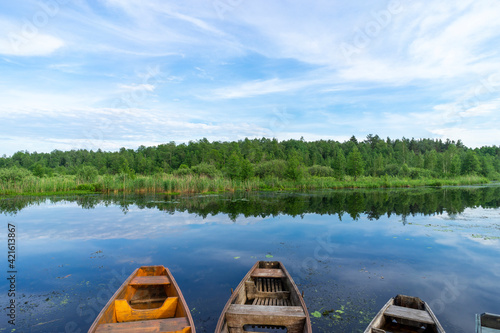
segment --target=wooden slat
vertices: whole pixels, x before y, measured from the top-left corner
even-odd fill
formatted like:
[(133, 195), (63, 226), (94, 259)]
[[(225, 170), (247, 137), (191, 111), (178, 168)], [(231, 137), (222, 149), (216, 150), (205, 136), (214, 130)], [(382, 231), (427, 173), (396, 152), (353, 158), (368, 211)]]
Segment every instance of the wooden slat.
[(166, 298), (164, 297), (162, 298), (146, 299), (142, 299), (130, 300), (129, 302), (131, 305), (138, 304), (150, 303), (161, 302), (163, 303), (164, 302)]
[(231, 304), (226, 312), (226, 322), (230, 332), (243, 332), (242, 329), (244, 325), (257, 325), (270, 326), (268, 325), (290, 327), (289, 332), (303, 332), (306, 319), (306, 315), (302, 307), (264, 306), (259, 306)]
[(183, 330), (185, 327), (189, 327), (189, 323), (187, 317), (181, 317), (179, 318), (160, 319), (154, 320), (140, 321), (120, 323), (116, 323), (102, 324), (97, 327), (96, 333), (112, 333), (116, 332), (123, 333), (148, 332), (154, 333), (165, 332), (174, 332)]
[(405, 319), (411, 320), (416, 322), (430, 324), (434, 324), (434, 321), (428, 313), (424, 310), (418, 310), (394, 305), (390, 305), (384, 313), (384, 315), (396, 318)]
[(169, 278), (166, 276), (161, 275), (163, 276), (140, 276), (133, 278), (129, 284), (129, 285), (133, 286), (144, 285), (168, 285), (171, 283)]
[[(276, 316), (300, 318), (306, 318), (303, 310), (301, 306), (277, 307), (255, 306), (249, 305), (231, 304), (226, 313), (226, 315), (243, 315), (260, 316), (264, 317), (269, 316)], [(271, 324), (260, 324), (263, 325), (273, 325)]]
[(280, 269), (271, 269), (257, 268), (251, 273), (251, 277), (256, 278), (256, 277), (271, 278), (285, 278), (286, 276), (284, 272)]

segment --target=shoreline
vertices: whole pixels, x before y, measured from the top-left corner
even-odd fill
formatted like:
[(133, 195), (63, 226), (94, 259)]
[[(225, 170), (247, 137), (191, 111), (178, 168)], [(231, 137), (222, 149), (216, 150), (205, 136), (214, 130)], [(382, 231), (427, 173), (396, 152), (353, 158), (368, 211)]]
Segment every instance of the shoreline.
[(169, 195), (192, 194), (212, 194), (241, 191), (293, 191), (304, 192), (312, 190), (331, 189), (368, 189), (429, 187), (479, 185), (489, 184), (493, 181), (484, 177), (472, 175), (449, 178), (432, 178), (414, 179), (394, 177), (361, 177), (354, 179), (347, 177), (342, 180), (331, 177), (309, 177), (297, 181), (275, 178), (269, 178), (261, 179), (256, 177), (243, 181), (230, 179), (222, 177), (211, 178), (200, 176), (178, 176), (167, 174), (162, 175), (125, 177), (121, 175), (111, 176), (99, 176), (95, 183), (82, 183), (77, 181), (75, 177), (69, 176), (50, 177), (45, 178), (31, 177), (16, 183), (0, 183), (0, 197), (21, 196), (38, 196), (82, 194), (116, 194), (120, 193), (129, 194), (156, 194)]

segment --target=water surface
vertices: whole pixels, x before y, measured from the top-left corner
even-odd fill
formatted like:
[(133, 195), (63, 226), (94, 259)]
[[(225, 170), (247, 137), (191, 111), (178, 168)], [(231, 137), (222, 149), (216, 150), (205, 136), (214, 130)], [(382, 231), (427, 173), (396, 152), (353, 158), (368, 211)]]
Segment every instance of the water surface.
[[(192, 312), (198, 332), (212, 332), (230, 292), (257, 260), (281, 260), (303, 292), (309, 312), (322, 317), (311, 316), (314, 332), (361, 332), (383, 304), (398, 293), (418, 296), (430, 304), (444, 328), (449, 332), (474, 332), (474, 313), (491, 312), (500, 313), (500, 208), (500, 186), (481, 187), (355, 191), (349, 190), (308, 193), (244, 193), (186, 196), (102, 196), (98, 195), (40, 198), (10, 198), (0, 200), (2, 228), (13, 222), (17, 228), (17, 309), (16, 332), (86, 332), (102, 307), (131, 272), (140, 265), (166, 265), (174, 275)], [(4, 320), (0, 332), (10, 332), (12, 327)], [(7, 280), (1, 278), (0, 289), (8, 290)], [(0, 294), (2, 305), (9, 300), (5, 292)], [(0, 246), (6, 249), (6, 236), (2, 236)]]

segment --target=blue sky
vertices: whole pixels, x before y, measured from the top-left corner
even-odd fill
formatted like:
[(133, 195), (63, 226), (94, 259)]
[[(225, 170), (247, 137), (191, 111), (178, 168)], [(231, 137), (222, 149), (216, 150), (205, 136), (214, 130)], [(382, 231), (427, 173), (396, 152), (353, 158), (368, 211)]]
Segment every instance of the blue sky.
[(213, 0), (196, 1), (74, 0), (1, 2), (0, 12), (0, 153), (9, 155), (20, 150), (48, 152), (54, 149), (97, 149), (112, 150), (207, 138), (211, 141), (261, 137), (347, 140), (352, 134), (361, 139), (372, 133), (384, 137), (461, 139), (467, 146), (498, 145), (500, 137), (500, 19), (499, 0), (427, 1), (307, 1)]

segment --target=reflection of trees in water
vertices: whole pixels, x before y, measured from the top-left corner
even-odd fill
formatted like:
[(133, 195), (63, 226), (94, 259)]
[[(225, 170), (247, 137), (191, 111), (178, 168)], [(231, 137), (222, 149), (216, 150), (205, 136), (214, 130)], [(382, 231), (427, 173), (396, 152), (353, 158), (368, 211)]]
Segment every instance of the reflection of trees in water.
[(0, 200), (0, 212), (7, 214), (15, 214), (26, 207), (34, 205), (39, 205), (48, 201), (55, 203), (64, 201), (75, 202), (84, 209), (92, 209), (99, 205), (119, 205), (124, 213), (128, 212), (129, 205), (135, 205), (142, 209), (157, 209), (167, 213), (184, 212), (198, 215), (204, 218), (209, 215), (226, 214), (234, 221), (238, 216), (251, 217), (261, 217), (276, 216), (280, 214), (294, 216), (302, 216), (309, 213), (341, 216), (347, 214), (356, 220), (364, 213), (370, 219), (377, 219), (385, 215), (390, 216), (394, 214), (403, 217), (403, 222), (407, 216), (418, 214), (431, 215), (446, 212), (450, 214), (459, 214), (467, 208), (481, 207), (488, 208), (495, 208), (500, 207), (500, 187), (496, 186), (480, 187), (447, 188), (437, 189), (430, 188), (410, 189), (368, 190), (334, 190), (325, 192), (299, 193), (266, 192), (252, 193), (247, 192), (216, 195), (171, 196), (149, 195), (139, 196), (133, 195), (121, 196), (89, 195), (54, 197), (13, 197)]

